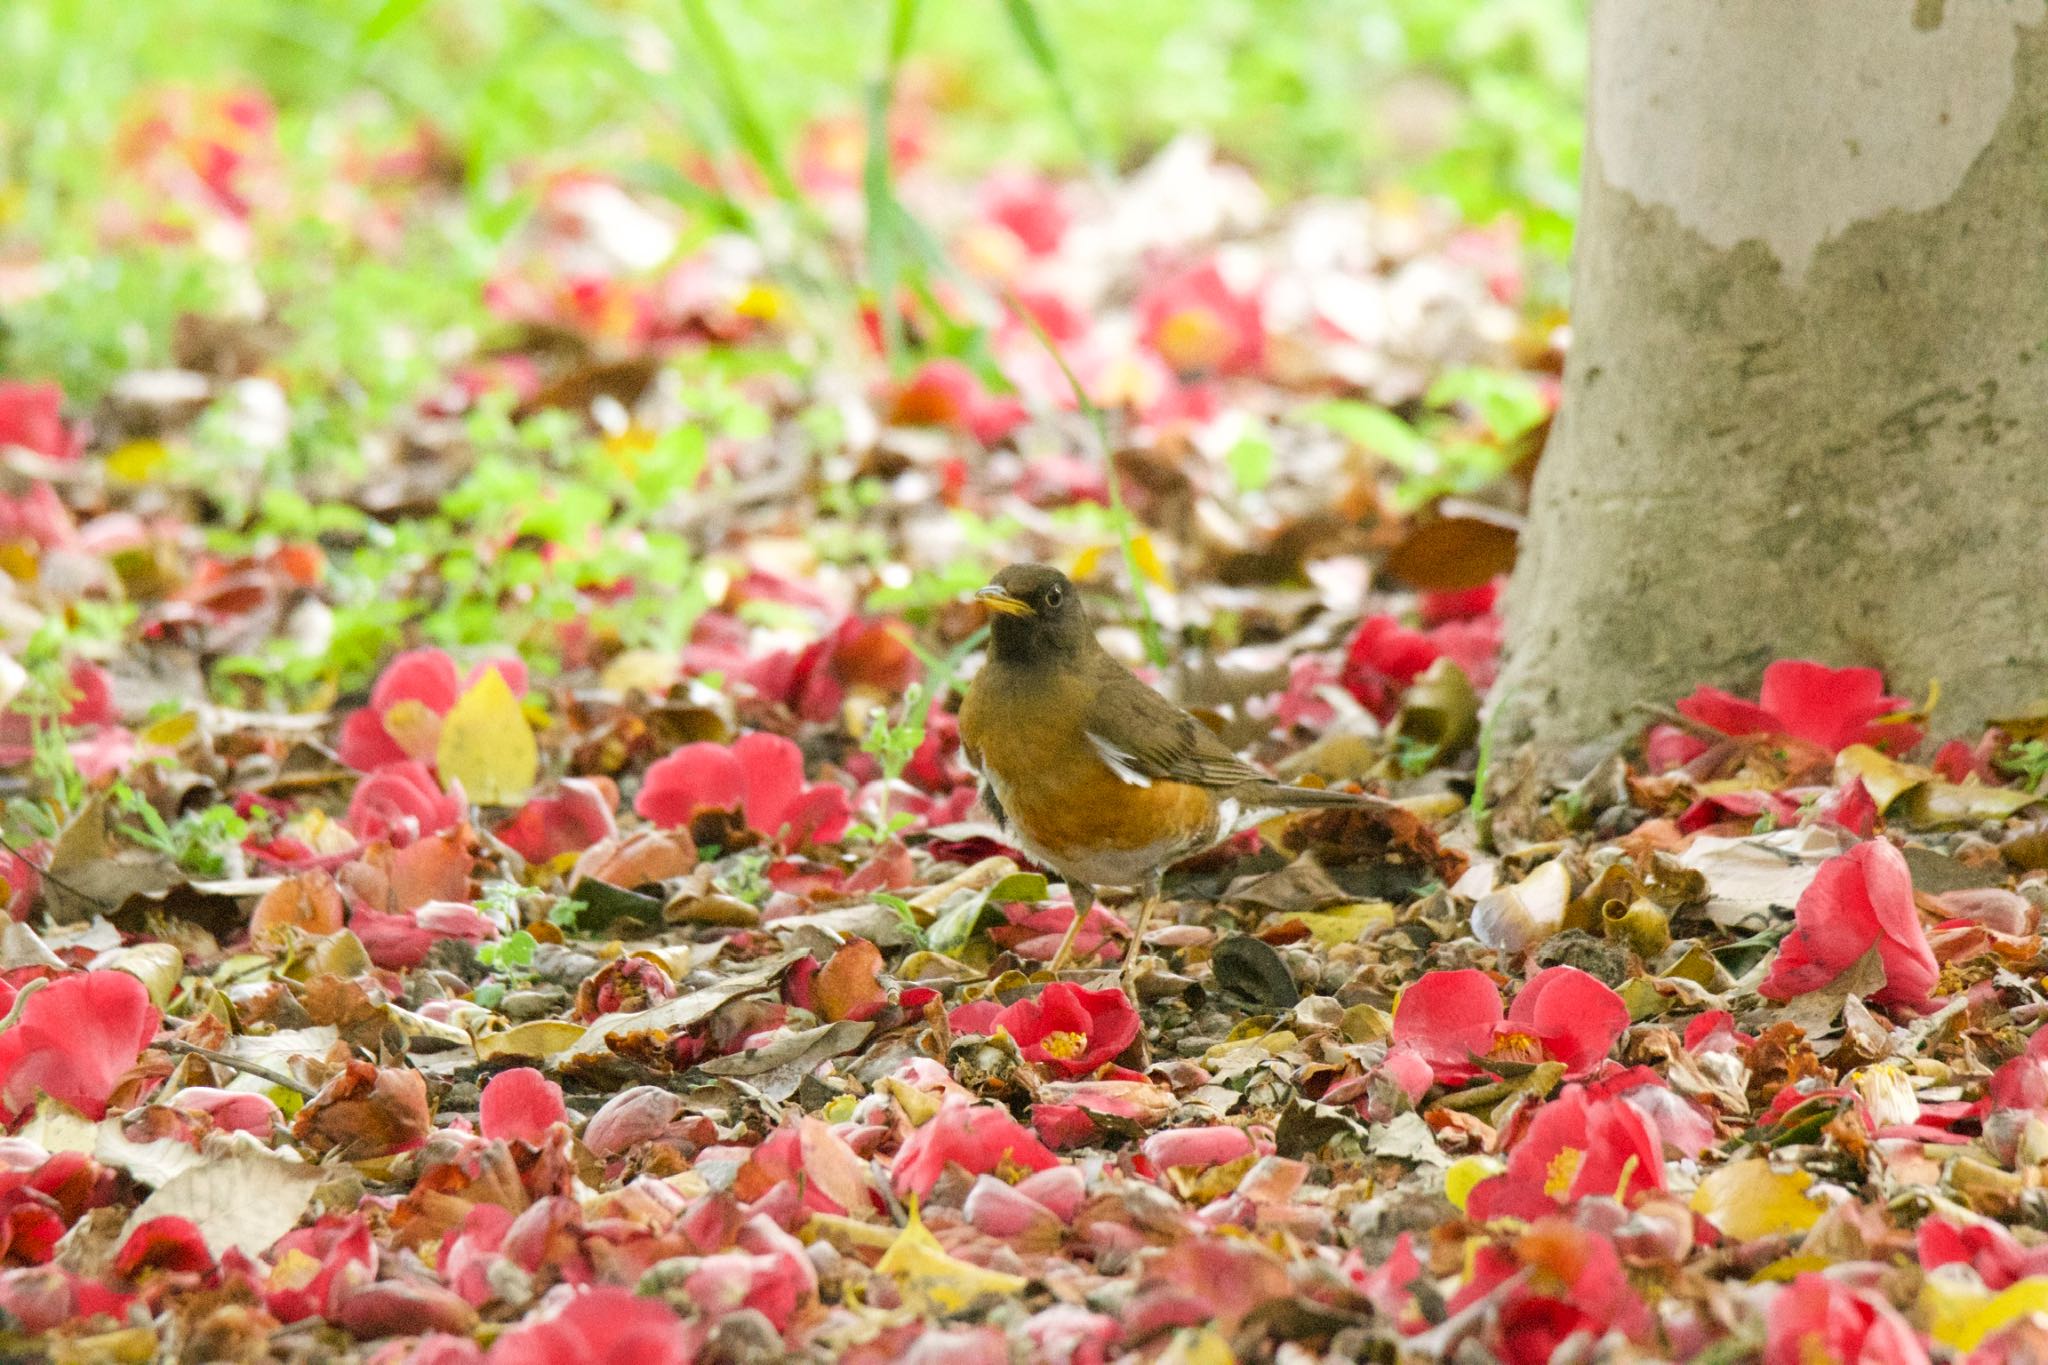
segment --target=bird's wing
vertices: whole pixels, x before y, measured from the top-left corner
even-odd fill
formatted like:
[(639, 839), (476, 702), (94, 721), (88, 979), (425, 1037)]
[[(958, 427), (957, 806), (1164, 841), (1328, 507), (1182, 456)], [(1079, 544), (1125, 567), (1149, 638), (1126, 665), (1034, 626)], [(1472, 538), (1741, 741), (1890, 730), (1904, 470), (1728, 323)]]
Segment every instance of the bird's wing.
[(1159, 695), (1114, 661), (1105, 658), (1106, 667), (1085, 713), (1083, 727), (1089, 741), (1106, 764), (1124, 781), (1142, 787), (1161, 780), (1229, 790), (1250, 783), (1270, 784), (1273, 779), (1240, 759), (1198, 719)]

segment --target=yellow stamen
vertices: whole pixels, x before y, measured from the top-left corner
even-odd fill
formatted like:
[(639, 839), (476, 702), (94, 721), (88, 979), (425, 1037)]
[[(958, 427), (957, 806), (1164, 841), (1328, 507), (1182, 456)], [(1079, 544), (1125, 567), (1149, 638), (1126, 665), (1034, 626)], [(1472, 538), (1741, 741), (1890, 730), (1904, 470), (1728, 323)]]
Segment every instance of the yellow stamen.
[(1085, 1034), (1069, 1031), (1057, 1031), (1047, 1035), (1039, 1045), (1047, 1055), (1062, 1060), (1068, 1060), (1081, 1054), (1085, 1049), (1087, 1041)]
[(1567, 1194), (1586, 1155), (1583, 1150), (1575, 1148), (1564, 1148), (1550, 1163), (1544, 1187), (1545, 1193), (1553, 1198), (1561, 1199)]

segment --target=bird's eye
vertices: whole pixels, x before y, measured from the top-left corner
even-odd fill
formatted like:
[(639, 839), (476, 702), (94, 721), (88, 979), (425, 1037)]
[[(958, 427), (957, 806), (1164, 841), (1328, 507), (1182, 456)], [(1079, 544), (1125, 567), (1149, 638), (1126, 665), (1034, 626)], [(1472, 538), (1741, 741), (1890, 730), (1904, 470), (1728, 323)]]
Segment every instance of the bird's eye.
[(1057, 608), (1063, 600), (1062, 590), (1057, 586), (1051, 586), (1046, 589), (1043, 595), (1043, 600), (1046, 607), (1051, 608)]

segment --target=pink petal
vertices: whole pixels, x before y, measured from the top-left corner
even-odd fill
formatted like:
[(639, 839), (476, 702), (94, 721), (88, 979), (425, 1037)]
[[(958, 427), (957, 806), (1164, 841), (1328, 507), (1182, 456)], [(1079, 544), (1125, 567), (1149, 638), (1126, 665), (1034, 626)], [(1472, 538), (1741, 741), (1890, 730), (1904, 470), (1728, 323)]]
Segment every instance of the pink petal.
[(388, 764), (406, 762), (412, 757), (386, 732), (381, 714), (375, 707), (364, 707), (353, 712), (344, 720), (336, 747), (337, 756), (347, 765), (359, 771), (368, 772)]
[(1507, 1018), (1510, 1023), (1525, 1026), (1542, 1040), (1551, 1057), (1566, 1064), (1569, 1076), (1581, 1075), (1604, 1059), (1630, 1023), (1629, 1009), (1618, 994), (1598, 979), (1577, 968), (1561, 965), (1545, 969), (1530, 979), (1517, 996)]
[(568, 1121), (561, 1087), (532, 1067), (519, 1067), (496, 1073), (485, 1086), (481, 1099), (480, 1128), (486, 1138), (520, 1141), (535, 1148), (543, 1144), (552, 1125)]
[(161, 1017), (138, 978), (120, 970), (90, 971), (58, 978), (29, 998), (14, 1026), (0, 1034), (0, 1113), (10, 1125), (33, 1108), (39, 1094), (46, 1094), (94, 1120), (103, 1117), (117, 1081), (129, 1070), (160, 1028)]
[(1702, 686), (1689, 696), (1678, 701), (1674, 709), (1688, 718), (1727, 735), (1736, 736), (1779, 733), (1779, 719), (1767, 709), (1716, 688)]
[(1876, 669), (1856, 667), (1834, 669), (1811, 660), (1776, 660), (1764, 670), (1759, 699), (1762, 708), (1778, 718), (1780, 732), (1836, 751), (1858, 741), (1870, 718), (1892, 709), (1884, 703), (1882, 674)]
[(370, 705), (380, 713), (401, 700), (415, 700), (438, 714), (446, 714), (461, 696), (461, 685), (455, 665), (445, 651), (433, 647), (400, 653), (386, 666), (373, 687)]
[(743, 774), (745, 818), (750, 829), (769, 836), (780, 834), (803, 790), (803, 760), (801, 751), (792, 740), (758, 730), (741, 736), (730, 749)]
[(746, 789), (741, 763), (727, 747), (707, 741), (686, 745), (650, 766), (634, 804), (636, 813), (655, 824), (667, 827), (687, 826), (700, 810), (739, 809)]
[(1391, 1039), (1394, 1044), (1408, 1044), (1439, 1073), (1472, 1073), (1470, 1057), (1486, 1053), (1505, 1014), (1498, 988), (1486, 973), (1473, 969), (1428, 972), (1402, 992), (1394, 1014)]
[(1253, 1145), (1250, 1135), (1240, 1128), (1223, 1124), (1170, 1130), (1152, 1135), (1143, 1143), (1142, 1152), (1157, 1168), (1221, 1165), (1252, 1153)]
[(543, 864), (563, 854), (582, 851), (618, 833), (613, 814), (617, 793), (607, 779), (563, 778), (557, 795), (534, 798), (495, 832), (499, 838), (533, 864)]

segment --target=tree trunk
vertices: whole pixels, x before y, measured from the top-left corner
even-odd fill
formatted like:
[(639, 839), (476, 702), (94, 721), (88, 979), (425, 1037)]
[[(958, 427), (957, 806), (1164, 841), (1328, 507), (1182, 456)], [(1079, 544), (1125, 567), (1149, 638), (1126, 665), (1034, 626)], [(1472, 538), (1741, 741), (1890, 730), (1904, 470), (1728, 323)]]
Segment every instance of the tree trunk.
[(1702, 682), (1743, 689), (1777, 656), (1882, 667), (1893, 691), (1918, 694), (1939, 679), (1938, 732), (1963, 732), (2048, 694), (2048, 12), (2040, 0), (1595, 0), (1582, 215), (1575, 258), (1573, 339), (1560, 418), (1535, 484), (1531, 520), (1509, 599), (1508, 726), (1554, 742), (1581, 742), (1644, 724), (1640, 703), (1667, 705)]

